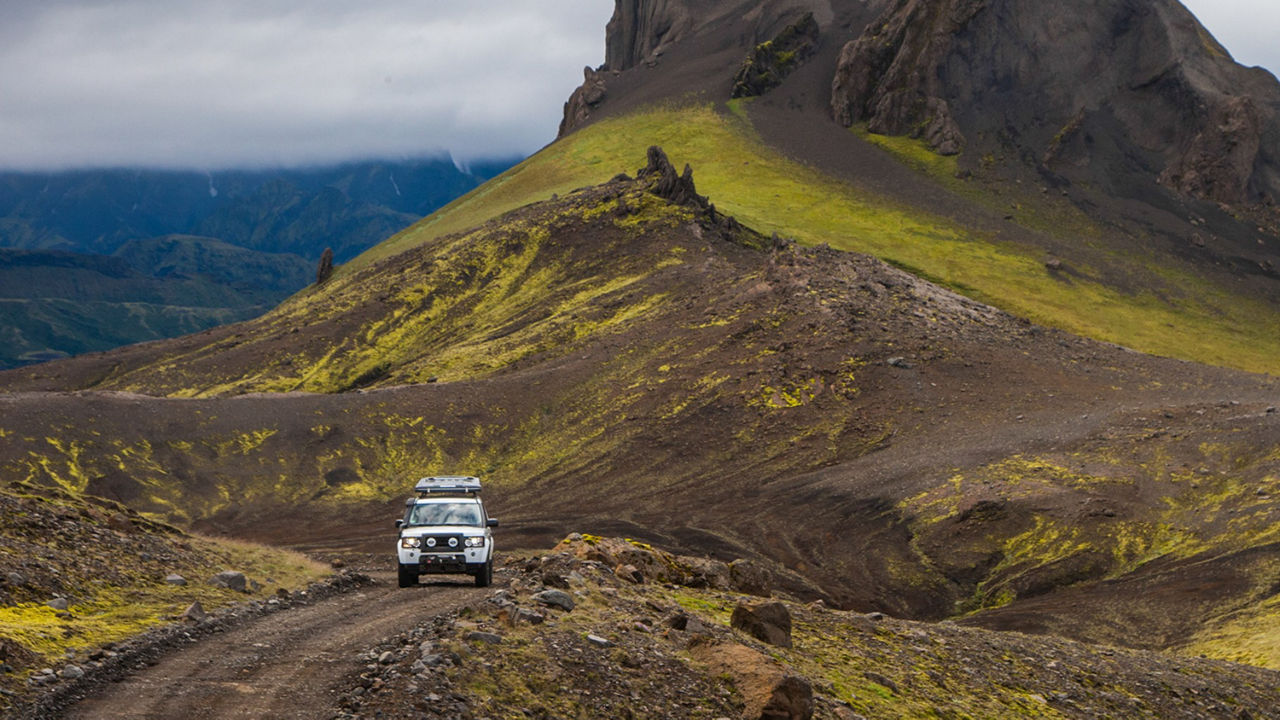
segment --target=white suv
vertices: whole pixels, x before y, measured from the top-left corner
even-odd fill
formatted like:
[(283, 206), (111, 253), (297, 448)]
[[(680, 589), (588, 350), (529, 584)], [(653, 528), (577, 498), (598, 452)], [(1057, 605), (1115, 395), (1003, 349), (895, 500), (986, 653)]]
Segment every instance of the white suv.
[(415, 586), (421, 574), (465, 573), (474, 576), (476, 587), (487, 587), (492, 582), (493, 564), (493, 549), (492, 529), (498, 527), (498, 520), (488, 517), (480, 497), (480, 482), (478, 478), (467, 476), (425, 477), (414, 486), (419, 497), (406, 500), (405, 516), (395, 523), (400, 532), (397, 543), (399, 587)]

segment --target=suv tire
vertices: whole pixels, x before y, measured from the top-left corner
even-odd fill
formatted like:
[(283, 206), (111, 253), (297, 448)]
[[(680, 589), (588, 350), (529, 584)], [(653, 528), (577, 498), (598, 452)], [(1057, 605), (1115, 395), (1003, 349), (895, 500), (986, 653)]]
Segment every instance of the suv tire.
[(398, 583), (400, 588), (406, 588), (418, 585), (419, 574), (412, 566), (399, 564), (398, 571)]
[(493, 565), (492, 557), (490, 558), (475, 576), (475, 587), (487, 587), (492, 583)]

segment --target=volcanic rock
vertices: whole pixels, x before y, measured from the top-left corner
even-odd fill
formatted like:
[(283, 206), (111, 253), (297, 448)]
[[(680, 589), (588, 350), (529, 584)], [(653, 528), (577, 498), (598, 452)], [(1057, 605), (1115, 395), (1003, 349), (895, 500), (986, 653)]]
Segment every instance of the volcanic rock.
[(731, 626), (744, 632), (762, 641), (781, 647), (791, 647), (791, 616), (785, 605), (779, 602), (757, 603), (739, 602), (731, 616)]
[(564, 106), (564, 115), (558, 133), (558, 137), (563, 137), (579, 127), (586, 124), (594, 110), (605, 100), (607, 93), (605, 81), (606, 73), (585, 66), (583, 84), (573, 92)]
[[(1172, 0), (1138, 3), (1127, 0), (1102, 0), (1076, 10), (1029, 0), (908, 0), (887, 5), (881, 15), (843, 48), (832, 84), (831, 111), (845, 126), (865, 121), (870, 132), (919, 137), (941, 154), (955, 154), (980, 137), (984, 150), (1041, 158), (1045, 170), (1134, 192), (1157, 175), (1160, 183), (1188, 196), (1233, 204), (1266, 202), (1280, 194), (1280, 146), (1264, 139), (1280, 133), (1280, 84), (1264, 70), (1241, 68), (1182, 5)], [(1114, 161), (1120, 154), (1128, 157), (1127, 165)]]
[(223, 571), (210, 578), (209, 583), (216, 586), (231, 589), (240, 592), (247, 592), (247, 579), (243, 573), (236, 571)]
[(787, 27), (771, 40), (756, 46), (746, 59), (735, 77), (731, 97), (736, 98), (760, 96), (779, 85), (790, 73), (815, 54), (820, 30), (812, 13), (806, 13), (801, 20)]

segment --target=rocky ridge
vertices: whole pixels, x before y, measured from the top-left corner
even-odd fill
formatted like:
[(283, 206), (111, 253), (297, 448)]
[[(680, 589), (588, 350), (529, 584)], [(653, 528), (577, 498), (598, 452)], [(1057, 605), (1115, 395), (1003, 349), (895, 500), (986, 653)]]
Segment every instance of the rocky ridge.
[[(734, 591), (726, 564), (670, 554), (636, 541), (572, 534), (549, 553), (509, 561), (499, 574), (505, 587), (457, 613), (436, 618), (366, 651), (366, 669), (343, 696), (341, 718), (615, 717), (620, 718), (738, 717), (777, 720), (943, 717), (1043, 717), (1272, 718), (1280, 704), (1280, 677), (1274, 672), (1227, 663), (1092, 646), (1060, 640), (896, 620), (881, 613), (842, 612), (780, 596), (768, 601)], [(762, 641), (741, 618), (763, 609), (773, 618), (774, 641)], [(547, 599), (562, 596), (570, 600), (562, 606)]]

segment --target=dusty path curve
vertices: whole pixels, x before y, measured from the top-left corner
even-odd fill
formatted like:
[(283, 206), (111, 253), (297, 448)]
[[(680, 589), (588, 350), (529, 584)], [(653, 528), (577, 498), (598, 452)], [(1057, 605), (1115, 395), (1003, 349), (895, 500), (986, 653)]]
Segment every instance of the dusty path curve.
[(295, 718), (311, 720), (330, 716), (337, 707), (337, 697), (351, 676), (363, 668), (357, 655), (385, 638), (415, 626), (437, 613), (454, 609), (482, 596), (487, 591), (474, 588), (467, 577), (425, 581), (416, 589), (398, 589), (391, 574), (376, 573), (378, 584), (320, 601), (313, 605), (259, 617), (165, 655), (159, 663), (112, 685), (68, 708), (61, 717), (78, 720), (173, 720), (204, 720), (242, 718)]

